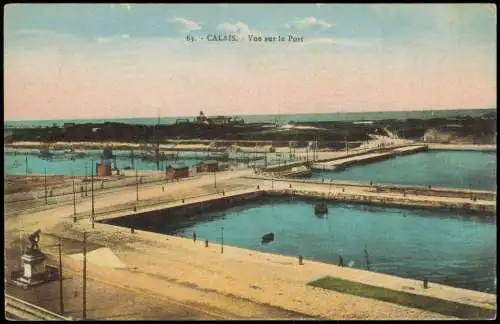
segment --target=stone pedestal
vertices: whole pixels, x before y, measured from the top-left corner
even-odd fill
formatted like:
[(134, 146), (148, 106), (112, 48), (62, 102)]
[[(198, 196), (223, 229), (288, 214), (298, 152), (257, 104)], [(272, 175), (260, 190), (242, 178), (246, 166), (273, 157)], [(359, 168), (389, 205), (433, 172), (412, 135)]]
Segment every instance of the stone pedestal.
[(37, 285), (43, 283), (47, 281), (46, 269), (45, 260), (45, 255), (40, 251), (30, 251), (22, 255), (22, 275), (14, 280), (14, 283), (20, 286), (25, 288)]

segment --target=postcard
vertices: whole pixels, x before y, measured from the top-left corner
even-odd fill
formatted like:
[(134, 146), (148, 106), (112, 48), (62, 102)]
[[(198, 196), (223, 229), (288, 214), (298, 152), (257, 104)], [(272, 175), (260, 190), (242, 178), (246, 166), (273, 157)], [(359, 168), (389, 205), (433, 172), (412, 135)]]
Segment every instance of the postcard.
[(492, 4), (321, 4), (147, 4), (131, 3), (43, 4), (11, 3), (4, 7), (4, 237), (6, 318), (13, 320), (368, 320), (424, 320), (491, 319), (496, 317), (496, 181), (497, 175), (496, 6)]

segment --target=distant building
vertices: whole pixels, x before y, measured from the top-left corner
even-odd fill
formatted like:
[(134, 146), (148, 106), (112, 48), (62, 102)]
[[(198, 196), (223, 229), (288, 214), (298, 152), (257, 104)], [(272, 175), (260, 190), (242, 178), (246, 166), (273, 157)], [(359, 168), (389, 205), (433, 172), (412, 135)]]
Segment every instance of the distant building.
[(95, 173), (97, 177), (100, 177), (111, 176), (111, 164), (103, 163), (97, 163), (96, 166), (96, 171)]
[(181, 119), (176, 119), (175, 125), (176, 124), (189, 124), (192, 122), (189, 119), (185, 118)]
[(214, 172), (219, 171), (219, 165), (218, 161), (214, 160), (208, 160), (200, 162), (197, 166), (197, 172)]
[(422, 138), (423, 142), (448, 143), (452, 140), (453, 137), (451, 133), (442, 131), (437, 129), (430, 129), (428, 130), (427, 130)]
[(188, 178), (190, 173), (188, 166), (180, 164), (172, 164), (166, 167), (166, 173), (167, 179)]
[(217, 125), (238, 124), (243, 124), (244, 122), (245, 121), (241, 118), (236, 116), (236, 117), (221, 116), (211, 117), (207, 117), (203, 112), (201, 110), (199, 116), (195, 118), (195, 123), (199, 124), (212, 125)]
[(208, 118), (208, 121), (210, 125), (223, 125), (230, 124), (232, 119), (232, 117), (220, 116), (216, 116), (218, 117), (214, 117)]

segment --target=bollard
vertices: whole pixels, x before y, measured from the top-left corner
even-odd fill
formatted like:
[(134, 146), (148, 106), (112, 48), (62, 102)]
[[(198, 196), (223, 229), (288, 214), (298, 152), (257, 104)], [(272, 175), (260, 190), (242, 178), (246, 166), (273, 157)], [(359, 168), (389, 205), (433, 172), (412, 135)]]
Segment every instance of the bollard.
[(205, 247), (208, 247), (208, 240), (205, 240)]
[(289, 188), (292, 188), (292, 186), (293, 185), (289, 184)]
[(133, 235), (135, 231), (133, 227), (131, 227), (131, 232)]
[(133, 208), (134, 213), (135, 212), (137, 211), (137, 207), (135, 205)]
[(182, 199), (182, 203), (184, 203), (184, 201), (186, 200)]
[(428, 282), (427, 278), (424, 278), (423, 281), (423, 285), (424, 289), (427, 289), (428, 287)]
[(303, 258), (300, 254), (299, 257), (299, 265), (303, 265)]

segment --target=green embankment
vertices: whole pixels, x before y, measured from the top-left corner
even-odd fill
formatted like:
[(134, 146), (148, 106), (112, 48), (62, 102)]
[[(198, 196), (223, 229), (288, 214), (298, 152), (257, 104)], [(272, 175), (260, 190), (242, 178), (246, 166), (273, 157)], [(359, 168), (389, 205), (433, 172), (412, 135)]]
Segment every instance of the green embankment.
[(492, 319), (496, 317), (496, 311), (492, 309), (478, 307), (440, 299), (432, 297), (408, 293), (369, 285), (328, 276), (311, 282), (307, 285), (362, 297), (375, 299), (400, 305), (424, 310), (449, 316), (468, 319)]

